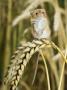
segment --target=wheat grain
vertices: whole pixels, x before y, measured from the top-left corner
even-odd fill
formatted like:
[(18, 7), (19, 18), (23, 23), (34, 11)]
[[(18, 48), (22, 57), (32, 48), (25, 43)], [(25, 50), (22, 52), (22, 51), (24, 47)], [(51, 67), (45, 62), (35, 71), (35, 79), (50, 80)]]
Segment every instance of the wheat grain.
[(24, 71), (24, 70), (26, 66), (33, 54), (37, 52), (39, 49), (40, 47), (40, 49), (46, 47), (47, 47), (51, 44), (50, 43), (48, 40), (44, 39), (40, 40), (36, 39), (36, 40), (31, 41), (33, 42), (28, 42), (24, 44), (21, 44), (21, 49), (19, 46), (18, 49), (14, 54), (10, 65), (6, 76), (5, 79), (6, 84), (10, 83), (9, 84), (10, 86), (10, 90), (15, 90), (16, 89), (22, 75), (23, 75)]

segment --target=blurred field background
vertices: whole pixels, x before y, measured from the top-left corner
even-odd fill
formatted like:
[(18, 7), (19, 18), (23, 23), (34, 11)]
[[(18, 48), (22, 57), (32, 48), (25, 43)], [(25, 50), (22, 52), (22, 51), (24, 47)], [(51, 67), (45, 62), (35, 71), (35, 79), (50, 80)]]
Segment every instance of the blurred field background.
[[(50, 25), (51, 35), (51, 39), (61, 50), (63, 54), (67, 56), (67, 22), (67, 0), (0, 0), (0, 90), (6, 90), (8, 89), (4, 88), (3, 81), (4, 78), (3, 77), (7, 67), (10, 61), (10, 58), (11, 56), (18, 46), (20, 41), (26, 42), (27, 41), (32, 41), (33, 39), (30, 31), (31, 27), (30, 19), (29, 16), (30, 10), (33, 10), (37, 8), (42, 8), (46, 9), (46, 10), (48, 17)], [(53, 49), (53, 53), (51, 54), (54, 56), (49, 56), (51, 55), (50, 52), (48, 54), (47, 48), (45, 52), (47, 67), (48, 67), (48, 71), (49, 75), (50, 83), (51, 90), (63, 90), (67, 90), (67, 67), (66, 62), (64, 65), (64, 63), (61, 56), (57, 50)], [(33, 79), (37, 60), (36, 59), (37, 55), (34, 55), (31, 59), (25, 70), (25, 72), (19, 85), (19, 86), (18, 90), (50, 90), (48, 87), (47, 83), (46, 74), (45, 68), (43, 62), (40, 60), (39, 60), (37, 73), (35, 78), (33, 86), (32, 83)]]

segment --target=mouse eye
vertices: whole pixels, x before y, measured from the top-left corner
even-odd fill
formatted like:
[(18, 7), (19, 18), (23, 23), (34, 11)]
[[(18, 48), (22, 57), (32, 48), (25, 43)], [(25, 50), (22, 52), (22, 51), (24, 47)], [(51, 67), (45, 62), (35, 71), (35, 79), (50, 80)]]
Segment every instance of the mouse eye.
[(37, 11), (35, 14), (38, 15)]
[(45, 14), (47, 13), (43, 11), (42, 13), (44, 16), (48, 16)]

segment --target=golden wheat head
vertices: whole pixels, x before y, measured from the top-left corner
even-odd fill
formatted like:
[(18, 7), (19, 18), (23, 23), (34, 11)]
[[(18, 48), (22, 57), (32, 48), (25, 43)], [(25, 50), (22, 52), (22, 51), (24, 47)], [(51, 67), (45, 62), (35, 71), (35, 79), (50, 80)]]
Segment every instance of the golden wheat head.
[(6, 84), (9, 84), (10, 86), (10, 90), (16, 90), (18, 84), (20, 80), (20, 79), (22, 76), (24, 72), (24, 70), (26, 66), (33, 54), (37, 52), (39, 49), (47, 46), (47, 48), (50, 44), (49, 41), (44, 39), (40, 40), (36, 39), (38, 40), (33, 40), (32, 42), (28, 42), (24, 44), (20, 44), (22, 45), (18, 47), (17, 51), (15, 51), (14, 55), (11, 57), (12, 61), (11, 59), (11, 64), (10, 65), (7, 73), (5, 77), (5, 80), (4, 80)]

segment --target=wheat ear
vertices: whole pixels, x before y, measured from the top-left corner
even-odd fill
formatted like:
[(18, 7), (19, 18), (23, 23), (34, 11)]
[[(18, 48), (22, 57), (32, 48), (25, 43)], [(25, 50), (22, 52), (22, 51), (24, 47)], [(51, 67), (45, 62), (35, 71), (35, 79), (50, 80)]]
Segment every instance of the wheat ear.
[(50, 46), (50, 42), (49, 41), (45, 39), (40, 40), (36, 39), (38, 40), (33, 40), (32, 42), (28, 42), (24, 44), (20, 44), (22, 45), (18, 47), (17, 51), (15, 51), (15, 52), (11, 59), (12, 59), (11, 62), (10, 67), (9, 65), (8, 71), (5, 78), (5, 82), (9, 84), (10, 84), (10, 90), (16, 90), (16, 89), (21, 77), (22, 77), (24, 70), (26, 66), (33, 54), (39, 51), (39, 49), (46, 47), (49, 47)]

